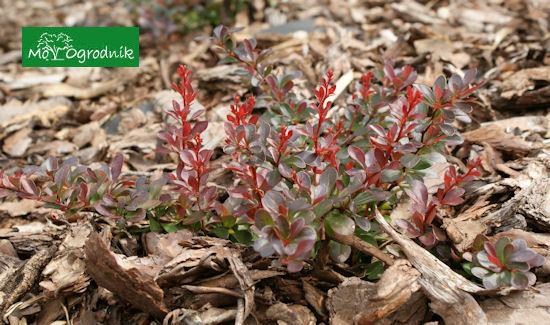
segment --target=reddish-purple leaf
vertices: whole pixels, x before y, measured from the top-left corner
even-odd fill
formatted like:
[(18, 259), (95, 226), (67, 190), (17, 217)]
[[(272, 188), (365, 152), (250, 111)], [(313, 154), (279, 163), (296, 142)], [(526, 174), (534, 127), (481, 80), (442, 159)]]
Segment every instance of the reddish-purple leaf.
[(414, 201), (423, 207), (427, 206), (428, 197), (428, 193), (426, 185), (422, 182), (416, 179), (412, 181), (411, 185), (411, 189), (405, 189), (406, 194)]
[(415, 237), (420, 235), (421, 233), (417, 231), (415, 227), (407, 220), (403, 219), (395, 219), (394, 221), (396, 225), (403, 229), (407, 231), (412, 235), (415, 236)]
[(494, 246), (491, 242), (487, 241), (483, 243), (483, 245), (486, 252), (490, 255), (494, 257), (497, 257), (497, 254)]
[(533, 250), (529, 249), (525, 249), (516, 252), (511, 255), (507, 260), (509, 262), (527, 262), (532, 260), (535, 259), (536, 255), (537, 255)]
[(276, 191), (268, 191), (264, 196), (261, 201), (263, 206), (268, 210), (271, 212), (273, 212), (277, 213), (279, 210), (279, 206), (284, 204), (285, 199), (281, 193)]
[(95, 210), (102, 215), (107, 217), (115, 219), (119, 219), (120, 217), (113, 214), (109, 208), (107, 208), (100, 204), (98, 204), (95, 206)]
[(192, 137), (196, 134), (198, 133), (199, 134), (203, 132), (208, 126), (208, 122), (206, 121), (197, 121), (191, 130), (189, 136)]
[(358, 162), (361, 167), (363, 167), (363, 169), (366, 169), (365, 159), (365, 155), (362, 150), (355, 146), (351, 145), (348, 148), (348, 153), (351, 158)]
[(61, 168), (55, 173), (54, 180), (55, 183), (58, 187), (59, 188), (62, 186), (67, 184), (68, 180), (69, 173), (70, 171), (70, 167), (68, 166), (61, 166)]
[(28, 194), (33, 194), (31, 195), (37, 196), (40, 194), (40, 190), (38, 188), (32, 180), (25, 177), (22, 177), (21, 180), (21, 184), (23, 188)]
[(386, 136), (386, 133), (384, 129), (380, 125), (374, 124), (369, 126), (377, 135), (383, 138)]
[(464, 77), (463, 77), (462, 81), (465, 86), (475, 79), (477, 73), (477, 69), (473, 68), (464, 73)]
[(460, 204), (464, 202), (464, 199), (460, 197), (464, 194), (465, 190), (462, 188), (453, 188), (446, 194), (441, 203), (450, 205), (452, 206)]
[(435, 236), (431, 233), (428, 233), (419, 237), (418, 238), (422, 243), (423, 244), (428, 247), (432, 247), (436, 242), (436, 240)]
[(292, 224), (290, 228), (290, 237), (291, 239), (297, 236), (302, 229), (305, 225), (305, 220), (302, 218), (297, 218)]
[(112, 159), (110, 167), (111, 175), (113, 181), (117, 180), (121, 172), (124, 158), (122, 154), (118, 154)]

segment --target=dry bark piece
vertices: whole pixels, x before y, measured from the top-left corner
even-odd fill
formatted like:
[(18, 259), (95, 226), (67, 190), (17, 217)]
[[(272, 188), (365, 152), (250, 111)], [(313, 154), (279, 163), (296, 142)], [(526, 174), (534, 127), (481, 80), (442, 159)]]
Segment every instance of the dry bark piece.
[(444, 320), (446, 324), (454, 325), (455, 324), (487, 324), (487, 317), (476, 301), (468, 292), (474, 293), (482, 291), (483, 289), (456, 273), (445, 264), (430, 253), (416, 244), (410, 239), (398, 233), (384, 218), (377, 209), (375, 217), (381, 228), (388, 234), (399, 244), (411, 263), (422, 275), (418, 280), (422, 287), (424, 292), (431, 300), (430, 306), (434, 312), (440, 315)]
[(419, 3), (414, 1), (406, 1), (398, 3), (393, 3), (391, 7), (394, 10), (408, 21), (421, 22), (425, 24), (432, 25), (434, 24), (439, 25), (446, 25), (445, 21), (436, 16), (431, 10)]
[(243, 324), (255, 307), (254, 298), (254, 293), (255, 289), (253, 280), (248, 269), (233, 250), (228, 250), (225, 257), (229, 262), (230, 267), (233, 273), (237, 279), (239, 283), (240, 287), (244, 294), (244, 303), (242, 308), (238, 308), (238, 312), (237, 317), (235, 323), (239, 325)]
[[(533, 106), (546, 104), (550, 102), (550, 86), (547, 85), (550, 81), (550, 67), (546, 66), (540, 66), (508, 73), (504, 73), (501, 77), (503, 81), (498, 92), (492, 97), (494, 106), (509, 108), (520, 108), (528, 105)], [(544, 87), (537, 86), (546, 83)]]
[(43, 268), (50, 260), (57, 249), (58, 248), (54, 245), (38, 252), (27, 261), (15, 268), (12, 268), (0, 274), (0, 316), (4, 316), (6, 309), (16, 302), (35, 285), (35, 283), (38, 279)]
[[(40, 305), (40, 311), (36, 317), (36, 324), (40, 325), (44, 324), (48, 324), (50, 325), (55, 323), (57, 319), (66, 319), (66, 310), (68, 311), (74, 308), (84, 300), (85, 296), (82, 295), (78, 296), (73, 296), (67, 299), (56, 299), (48, 301)], [(97, 324), (97, 321), (95, 321), (91, 324)], [(64, 320), (63, 325), (67, 323)]]
[(31, 91), (42, 94), (40, 95), (45, 98), (62, 96), (65, 97), (72, 97), (78, 99), (88, 99), (97, 97), (106, 93), (125, 83), (123, 80), (114, 79), (84, 88), (75, 87), (64, 83), (52, 84), (34, 87)]
[(164, 257), (170, 260), (176, 257), (183, 249), (179, 242), (182, 240), (187, 240), (192, 238), (193, 233), (187, 229), (183, 229), (176, 232), (172, 232), (167, 234), (161, 234), (153, 232), (149, 232), (143, 235), (144, 247), (148, 255), (155, 255), (160, 257)]
[(266, 312), (266, 317), (272, 320), (276, 320), (278, 324), (285, 325), (300, 324), (309, 325), (313, 325), (317, 323), (315, 317), (311, 311), (306, 307), (301, 305), (291, 304), (278, 303), (269, 307)]
[(309, 305), (313, 307), (316, 312), (324, 318), (328, 317), (327, 316), (326, 301), (326, 294), (309, 283), (308, 283), (306, 279), (302, 278), (302, 287), (304, 291), (304, 295), (306, 300), (309, 304)]
[(28, 88), (41, 85), (50, 84), (56, 84), (61, 82), (67, 77), (67, 73), (56, 73), (52, 74), (34, 73), (23, 73), (22, 76), (18, 76), (18, 78), (9, 82), (9, 86), (10, 90), (16, 90)]
[[(392, 313), (387, 315), (383, 318), (375, 322), (374, 324), (379, 325), (385, 325), (406, 324), (408, 325), (423, 324), (424, 321), (428, 312), (428, 300), (422, 291), (418, 291), (413, 293), (409, 299), (398, 309)], [(360, 322), (358, 323), (365, 324)]]
[(227, 295), (239, 298), (243, 298), (243, 294), (226, 288), (220, 287), (214, 287), (198, 286), (188, 285), (184, 285), (181, 287), (191, 292), (196, 294), (213, 293), (218, 293)]
[(228, 322), (234, 320), (238, 312), (234, 309), (223, 309), (212, 307), (205, 311), (199, 312), (195, 310), (181, 308), (174, 310), (167, 314), (163, 321), (163, 325), (174, 325), (187, 324), (192, 325), (206, 324), (213, 325)]
[(33, 200), (21, 200), (17, 201), (4, 202), (0, 204), (0, 215), (7, 215), (11, 217), (14, 217), (26, 215), (32, 212), (36, 213), (38, 209), (44, 205), (42, 202)]
[(85, 221), (73, 226), (72, 226), (61, 244), (58, 251), (58, 255), (52, 259), (44, 269), (42, 273), (43, 279), (39, 284), (45, 294), (51, 297), (56, 297), (60, 294), (80, 293), (84, 292), (90, 283), (90, 279), (85, 273), (84, 252), (83, 248), (86, 240), (93, 230), (89, 222)]
[(29, 128), (24, 128), (7, 137), (9, 138), (4, 139), (4, 143), (2, 147), (3, 151), (10, 156), (15, 157), (20, 157), (24, 155), (27, 149), (32, 142), (32, 138), (30, 137), (31, 131)]
[(120, 114), (121, 118), (119, 123), (118, 128), (119, 133), (125, 133), (131, 130), (133, 130), (143, 125), (147, 122), (147, 117), (145, 113), (140, 109), (134, 107), (131, 109)]
[(520, 157), (525, 156), (531, 149), (531, 144), (512, 134), (506, 133), (504, 128), (499, 125), (491, 124), (492, 125), (483, 126), (475, 130), (463, 133), (462, 135), (465, 141), (472, 143), (482, 143), (486, 142), (496, 149), (499, 150), (511, 153)]
[(505, 202), (499, 209), (479, 219), (466, 219), (460, 218), (456, 220), (452, 219), (444, 219), (443, 225), (459, 251), (462, 252), (469, 249), (478, 234), (486, 234), (497, 229), (501, 231), (512, 229), (525, 229), (528, 223), (532, 224), (539, 229), (546, 231), (550, 231), (550, 199), (548, 195), (550, 192), (550, 181), (546, 178), (534, 179), (530, 184), (517, 193), (514, 197)]
[[(387, 269), (378, 283), (367, 282), (355, 277), (347, 279), (336, 288), (329, 290), (327, 301), (327, 308), (330, 314), (330, 320), (331, 324), (371, 324), (400, 309), (411, 297), (415, 292), (419, 291), (420, 287), (418, 280), (421, 274), (413, 268), (406, 260), (397, 260), (394, 264)], [(423, 318), (422, 314), (419, 318)]]
[(184, 246), (184, 249), (175, 257), (171, 261), (167, 263), (159, 273), (156, 280), (161, 287), (168, 287), (180, 284), (188, 284), (198, 279), (202, 279), (206, 276), (205, 272), (214, 271), (221, 273), (227, 271), (227, 265), (225, 261), (225, 254), (226, 246), (231, 247), (231, 242), (222, 239), (193, 237), (189, 240), (184, 240), (180, 241), (180, 245)]
[(106, 135), (104, 130), (97, 121), (96, 121), (83, 125), (76, 129), (72, 141), (78, 148), (82, 148), (89, 144), (92, 146), (98, 146), (102, 144), (106, 139)]
[(16, 62), (19, 60), (21, 60), (22, 54), (20, 50), (14, 50), (0, 54), (0, 65), (3, 66), (7, 64), (12, 62)]
[[(239, 287), (239, 283), (237, 279), (234, 274), (227, 274), (222, 276), (217, 275), (213, 277), (205, 279), (201, 279), (195, 282), (198, 286), (199, 283), (202, 286), (211, 287), (235, 288)], [(276, 271), (266, 270), (258, 270), (253, 269), (249, 270), (250, 276), (254, 282), (262, 281), (261, 280), (283, 275), (285, 273)]]
[(13, 246), (10, 241), (5, 239), (1, 239), (0, 242), (0, 256), (6, 256), (11, 257), (17, 259), (19, 259), (14, 247)]
[(44, 231), (39, 233), (17, 232), (11, 232), (4, 234), (0, 234), (0, 239), (8, 239), (15, 249), (17, 253), (26, 256), (28, 256), (46, 249), (52, 245), (59, 245), (59, 240), (60, 232), (56, 231)]
[(107, 245), (96, 232), (92, 232), (85, 244), (84, 248), (86, 255), (85, 261), (88, 274), (100, 285), (106, 288), (133, 305), (134, 307), (159, 318), (164, 318), (168, 311), (163, 302), (163, 291), (156, 283), (152, 277), (137, 269), (136, 267), (122, 266), (114, 254), (109, 249)]
[(20, 259), (7, 255), (0, 254), (0, 274), (1, 274), (6, 271), (16, 268), (22, 263)]
[(72, 102), (66, 98), (62, 97), (56, 97), (54, 98), (41, 100), (37, 102), (30, 102), (22, 103), (18, 101), (8, 101), (7, 103), (0, 107), (0, 127), (3, 128), (16, 123), (23, 123), (30, 120), (31, 118), (36, 117), (45, 125), (49, 126), (50, 124), (49, 120), (59, 118), (65, 115), (72, 106)]
[(538, 116), (535, 115), (531, 116), (520, 116), (504, 119), (482, 123), (481, 127), (492, 125), (497, 125), (505, 129), (513, 129), (518, 128), (522, 132), (529, 132), (542, 134), (544, 135), (548, 130), (548, 118), (545, 116)]

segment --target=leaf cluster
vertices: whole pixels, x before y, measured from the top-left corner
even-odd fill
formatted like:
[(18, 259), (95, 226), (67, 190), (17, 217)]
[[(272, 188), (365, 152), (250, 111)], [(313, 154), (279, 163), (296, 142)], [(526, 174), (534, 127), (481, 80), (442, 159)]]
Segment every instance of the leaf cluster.
[(525, 240), (519, 238), (512, 240), (507, 237), (502, 237), (494, 244), (482, 236), (478, 236), (475, 241), (473, 250), (463, 257), (471, 262), (467, 267), (473, 275), (482, 280), (484, 286), (488, 289), (496, 289), (503, 286), (511, 286), (517, 289), (523, 290), (530, 286), (535, 284), (536, 278), (535, 274), (529, 271), (534, 267), (541, 266), (545, 261), (544, 257), (527, 247)]
[(147, 212), (170, 201), (170, 195), (161, 193), (161, 189), (166, 183), (166, 179), (159, 179), (148, 184), (146, 178), (133, 179), (120, 177), (123, 161), (122, 155), (116, 155), (112, 161), (111, 165), (95, 169), (79, 165), (77, 158), (69, 158), (62, 162), (55, 158), (50, 158), (41, 166), (30, 166), (18, 171), (13, 176), (5, 173), (7, 166), (0, 170), (0, 198), (14, 193), (21, 198), (41, 201), (46, 203), (46, 207), (58, 209), (70, 216), (81, 211), (94, 211), (102, 215), (113, 219), (130, 220), (136, 222), (145, 219)]

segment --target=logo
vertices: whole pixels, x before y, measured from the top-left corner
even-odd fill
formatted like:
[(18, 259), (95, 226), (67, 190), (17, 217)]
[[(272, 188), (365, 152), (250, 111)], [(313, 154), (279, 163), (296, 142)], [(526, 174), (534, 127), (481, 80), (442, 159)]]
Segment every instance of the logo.
[(68, 67), (72, 66), (97, 67), (139, 67), (139, 28), (135, 27), (22, 27), (22, 67)]
[(47, 33), (43, 33), (38, 41), (37, 47), (37, 51), (33, 53), (31, 48), (29, 52), (29, 56), (38, 56), (45, 60), (50, 60), (50, 56), (54, 60), (65, 60), (62, 58), (58, 58), (58, 54), (60, 50), (65, 50), (73, 47), (71, 46), (72, 39), (68, 35), (64, 33), (54, 34)]

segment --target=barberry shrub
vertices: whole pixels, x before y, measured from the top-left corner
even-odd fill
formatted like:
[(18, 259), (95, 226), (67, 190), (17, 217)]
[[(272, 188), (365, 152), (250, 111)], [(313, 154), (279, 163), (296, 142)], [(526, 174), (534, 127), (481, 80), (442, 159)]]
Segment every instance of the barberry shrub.
[[(455, 127), (455, 121), (468, 122), (472, 93), (480, 86), (470, 86), (477, 72), (473, 70), (449, 78), (439, 77), (431, 87), (414, 83), (417, 75), (412, 67), (395, 68), (391, 60), (382, 61), (378, 67), (365, 73), (355, 86), (355, 91), (336, 113), (333, 105), (335, 90), (333, 72), (329, 70), (313, 90), (313, 99), (298, 97), (294, 90), (294, 80), (300, 76), (299, 72), (275, 73), (276, 69), (266, 63), (271, 51), (258, 49), (255, 40), (247, 39), (237, 45), (232, 34), (237, 31), (221, 26), (215, 29), (212, 39), (225, 64), (241, 64), (243, 81), (253, 88), (249, 96), (235, 98), (224, 126), (226, 137), (223, 150), (232, 159), (220, 167), (232, 172), (235, 183), (226, 190), (209, 182), (211, 172), (221, 166), (211, 165), (212, 150), (204, 148), (202, 134), (208, 127), (208, 121), (196, 121), (205, 112), (191, 110), (198, 91), (192, 87), (192, 71), (183, 65), (177, 69), (182, 80), (173, 87), (181, 96), (182, 102), (175, 101), (168, 114), (172, 119), (158, 136), (165, 144), (159, 150), (177, 154), (178, 164), (175, 172), (152, 182), (141, 179), (121, 177), (122, 155), (115, 156), (110, 166), (95, 170), (79, 165), (74, 158), (61, 163), (52, 158), (42, 167), (29, 167), (11, 176), (0, 170), (0, 196), (16, 193), (22, 198), (40, 200), (69, 214), (81, 211), (93, 211), (118, 220), (121, 226), (148, 218), (151, 230), (173, 231), (185, 227), (250, 244), (264, 257), (275, 255), (274, 265), (286, 265), (290, 272), (299, 272), (323, 240), (334, 262), (344, 262), (350, 257), (351, 248), (333, 239), (343, 236), (357, 236), (375, 245), (376, 226), (373, 217), (377, 209), (390, 213), (401, 194), (411, 198), (411, 220), (393, 221), (429, 249), (446, 238), (434, 221), (438, 205), (461, 205), (464, 189), (459, 186), (479, 175), (480, 160), (470, 161), (463, 174), (451, 165), (444, 175), (444, 183), (430, 200), (425, 179), (433, 176), (432, 165), (445, 162), (446, 145), (459, 145), (462, 141)], [(524, 279), (515, 275), (516, 283)]]
[[(266, 60), (271, 51), (256, 48), (256, 40), (246, 39), (238, 46), (233, 37), (234, 31), (221, 26), (215, 29), (213, 39), (224, 63), (238, 63), (244, 68), (241, 74), (261, 94), (243, 99), (236, 98), (225, 126), (227, 138), (225, 152), (233, 156), (233, 161), (224, 166), (234, 172), (238, 184), (228, 190), (231, 198), (238, 201), (231, 212), (239, 224), (248, 224), (255, 235), (254, 248), (264, 256), (276, 254), (291, 271), (301, 270), (304, 259), (311, 256), (316, 243), (320, 238), (329, 239), (336, 233), (343, 235), (361, 234), (371, 230), (371, 220), (376, 209), (391, 209), (403, 190), (412, 200), (412, 222), (401, 220), (395, 222), (427, 246), (433, 246), (445, 236), (433, 223), (436, 207), (442, 204), (455, 205), (462, 203), (463, 189), (458, 186), (478, 175), (479, 160), (469, 162), (469, 169), (462, 175), (452, 166), (445, 175), (444, 185), (429, 202), (424, 179), (433, 173), (430, 168), (436, 163), (445, 163), (445, 145), (456, 145), (462, 142), (453, 123), (457, 121), (469, 122), (471, 95), (478, 87), (469, 86), (477, 72), (469, 69), (463, 76), (453, 75), (449, 80), (439, 77), (432, 87), (414, 84), (417, 75), (412, 67), (395, 68), (392, 60), (385, 60), (378, 68), (363, 74), (342, 114), (333, 112), (334, 74), (330, 70), (313, 91), (314, 100), (299, 99), (293, 91), (293, 80), (300, 75), (295, 72), (277, 75)], [(336, 242), (330, 242), (330, 255), (336, 261), (343, 262), (350, 256), (351, 248)], [(260, 117), (253, 114), (253, 109), (260, 107), (267, 111)]]

